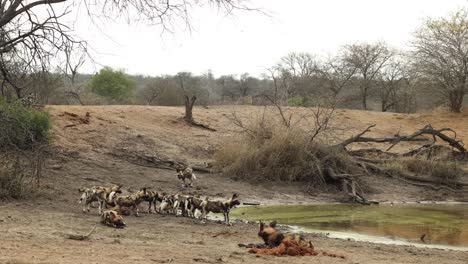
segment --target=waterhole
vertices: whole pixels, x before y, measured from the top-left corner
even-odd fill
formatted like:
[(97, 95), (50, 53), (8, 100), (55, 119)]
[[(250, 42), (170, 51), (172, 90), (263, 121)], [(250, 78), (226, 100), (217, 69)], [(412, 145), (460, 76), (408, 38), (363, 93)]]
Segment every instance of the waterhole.
[(468, 204), (409, 204), (368, 206), (333, 204), (326, 205), (275, 206), (259, 207), (244, 207), (233, 210), (232, 217), (252, 221), (267, 221), (276, 220), (281, 224), (295, 226), (306, 232), (314, 232), (319, 231), (331, 234), (331, 236), (376, 242), (400, 244), (410, 243), (425, 245), (441, 245), (468, 248)]

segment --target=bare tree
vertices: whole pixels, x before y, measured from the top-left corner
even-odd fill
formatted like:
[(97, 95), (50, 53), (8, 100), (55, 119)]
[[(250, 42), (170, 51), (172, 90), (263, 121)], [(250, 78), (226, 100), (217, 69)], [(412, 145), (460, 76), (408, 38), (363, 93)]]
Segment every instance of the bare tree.
[(337, 100), (341, 93), (345, 88), (350, 86), (352, 79), (355, 74), (357, 70), (356, 65), (352, 64), (347, 61), (341, 55), (337, 55), (339, 56), (330, 57), (322, 64), (321, 64), (319, 69), (319, 73), (322, 77), (322, 82), (327, 89), (332, 93), (332, 98)]
[(187, 72), (179, 72), (176, 77), (179, 87), (182, 92), (184, 97), (185, 111), (184, 119), (189, 123), (194, 125), (195, 122), (193, 118), (193, 107), (197, 98), (196, 93), (199, 88), (199, 81), (197, 78), (193, 77), (191, 73)]
[(317, 74), (318, 63), (316, 59), (312, 54), (308, 53), (290, 53), (281, 59), (279, 66), (280, 67), (284, 77), (288, 77), (286, 80), (290, 82), (289, 87), (290, 94), (297, 96), (297, 95), (304, 96), (308, 95), (314, 87), (313, 86), (314, 82), (313, 77)]
[(395, 109), (400, 99), (400, 95), (401, 91), (409, 86), (409, 78), (408, 73), (402, 60), (393, 60), (386, 65), (386, 66), (382, 68), (377, 85), (378, 94), (380, 98), (381, 104), (381, 111), (385, 112), (392, 108)]
[[(152, 1), (130, 0), (22, 0), (1, 0), (0, 8), (0, 77), (3, 84), (8, 83), (14, 86), (11, 70), (20, 65), (26, 68), (21, 71), (26, 74), (44, 70), (50, 66), (52, 61), (65, 51), (66, 54), (71, 42), (76, 46), (85, 43), (73, 35), (72, 24), (65, 23), (64, 17), (80, 6), (85, 6), (89, 16), (96, 22), (96, 20), (109, 20), (117, 18), (125, 19), (129, 22), (145, 22), (149, 24), (160, 26), (163, 30), (172, 31), (182, 25), (191, 30), (191, 10), (196, 6), (208, 6), (217, 8), (228, 14), (236, 10), (255, 10), (248, 6), (246, 0), (182, 0)], [(16, 92), (18, 97), (23, 96), (20, 92)]]
[(225, 97), (229, 97), (230, 101), (234, 102), (237, 95), (236, 94), (236, 87), (239, 85), (237, 80), (231, 75), (225, 75), (219, 77), (216, 82), (219, 87), (220, 87), (223, 100), (225, 100)]
[(143, 97), (147, 104), (147, 105), (151, 105), (157, 99), (168, 89), (172, 89), (175, 85), (172, 79), (171, 79), (167, 77), (156, 77), (158, 78), (153, 78), (148, 81), (147, 82), (142, 90), (140, 95)]
[(427, 19), (420, 29), (415, 32), (412, 44), (414, 50), (412, 54), (414, 70), (420, 74), (420, 76), (430, 82), (445, 99), (449, 106), (451, 111), (460, 113), (463, 105), (463, 99), (468, 90), (468, 9), (462, 9), (447, 18), (433, 19)]
[(81, 98), (81, 94), (84, 86), (85, 85), (76, 83), (76, 78), (78, 74), (78, 70), (82, 67), (86, 60), (87, 52), (85, 43), (80, 43), (77, 45), (74, 43), (67, 43), (64, 50), (65, 58), (61, 70), (65, 78), (69, 81), (69, 85), (65, 89), (65, 95), (73, 98), (78, 101), (81, 105), (85, 105), (84, 104)]
[(356, 76), (358, 79), (358, 85), (360, 92), (362, 107), (367, 110), (368, 108), (367, 100), (370, 92), (373, 87), (378, 76), (381, 70), (393, 56), (394, 52), (388, 48), (386, 44), (382, 42), (373, 44), (365, 43), (360, 43), (344, 46), (344, 52), (345, 60), (351, 65), (356, 68)]

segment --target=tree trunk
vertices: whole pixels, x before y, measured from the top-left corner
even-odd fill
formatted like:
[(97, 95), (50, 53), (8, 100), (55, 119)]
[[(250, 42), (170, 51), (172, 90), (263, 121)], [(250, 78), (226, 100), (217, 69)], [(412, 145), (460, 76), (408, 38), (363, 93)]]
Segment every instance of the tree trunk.
[(185, 99), (185, 114), (184, 119), (189, 123), (195, 123), (193, 119), (193, 115), (192, 112), (194, 104), (197, 98), (195, 97), (197, 96), (193, 96), (190, 98), (186, 94)]
[(451, 91), (449, 94), (449, 106), (451, 111), (456, 113), (460, 113), (462, 109), (463, 104), (463, 100), (465, 93), (463, 89), (456, 89), (458, 90)]
[(367, 110), (367, 92), (365, 89), (362, 94), (362, 106), (364, 110)]

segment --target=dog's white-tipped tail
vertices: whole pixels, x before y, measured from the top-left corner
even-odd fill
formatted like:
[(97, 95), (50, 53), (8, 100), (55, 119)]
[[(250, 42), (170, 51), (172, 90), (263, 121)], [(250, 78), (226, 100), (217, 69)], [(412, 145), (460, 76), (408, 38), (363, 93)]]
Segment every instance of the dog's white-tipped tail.
[(196, 180), (197, 179), (195, 174), (193, 173), (192, 172), (193, 179)]
[(108, 201), (108, 203), (112, 203), (115, 195), (116, 193), (117, 192), (113, 191), (109, 194)]

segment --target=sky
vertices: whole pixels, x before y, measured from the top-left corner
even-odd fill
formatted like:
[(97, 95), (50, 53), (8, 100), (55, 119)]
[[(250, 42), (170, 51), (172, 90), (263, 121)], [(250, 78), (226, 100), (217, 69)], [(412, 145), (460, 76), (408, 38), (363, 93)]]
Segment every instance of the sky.
[(163, 33), (160, 27), (143, 24), (129, 24), (123, 21), (101, 23), (97, 26), (85, 19), (77, 19), (75, 25), (76, 34), (89, 42), (95, 63), (88, 63), (82, 67), (83, 72), (94, 73), (104, 66), (121, 69), (128, 73), (154, 76), (187, 71), (200, 74), (211, 70), (215, 76), (248, 72), (254, 76), (259, 76), (290, 52), (307, 52), (321, 56), (335, 53), (342, 45), (363, 42), (385, 41), (392, 47), (406, 49), (413, 33), (427, 17), (444, 17), (462, 7), (468, 7), (468, 0), (287, 0), (251, 0), (251, 6), (261, 8), (267, 12), (268, 16), (259, 12), (241, 11), (229, 16), (209, 8), (194, 8), (192, 15), (192, 31), (182, 30), (172, 33)]

